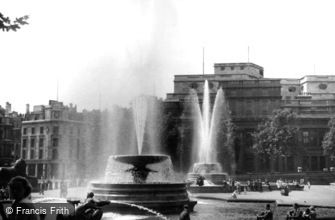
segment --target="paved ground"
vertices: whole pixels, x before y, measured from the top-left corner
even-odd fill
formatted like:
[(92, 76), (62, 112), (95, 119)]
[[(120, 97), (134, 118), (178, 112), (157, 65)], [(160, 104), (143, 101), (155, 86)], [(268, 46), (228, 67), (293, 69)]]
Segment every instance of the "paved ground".
[[(241, 202), (235, 203), (231, 203), (224, 201), (230, 198), (231, 194), (229, 193), (215, 193), (213, 194), (207, 193), (205, 194), (194, 194), (190, 196), (199, 202), (198, 203), (195, 208), (195, 211), (191, 215), (191, 220), (230, 219), (254, 219), (257, 212), (264, 209), (265, 203), (247, 203)], [(312, 186), (311, 190), (295, 191), (290, 192), (289, 196), (282, 196), (279, 191), (265, 192), (248, 192), (245, 194), (238, 195), (238, 199), (276, 200), (278, 204), (285, 204), (289, 205), (296, 202), (296, 203), (308, 205), (327, 206), (333, 206), (334, 208), (328, 209), (317, 208), (319, 216), (335, 216), (335, 193), (335, 189), (328, 186)], [(68, 198), (76, 198), (83, 199), (88, 191), (86, 188), (70, 188), (68, 194)], [(42, 196), (37, 193), (33, 193), (33, 198), (59, 197), (59, 190), (53, 190), (51, 191), (46, 191), (44, 196)], [(277, 219), (282, 219), (289, 207), (276, 207), (272, 203), (272, 208), (276, 210)], [(138, 216), (114, 216), (110, 217), (105, 219), (142, 219)], [(178, 218), (177, 214), (172, 216), (166, 216), (172, 220), (177, 220)]]
[[(316, 186), (312, 186), (310, 190), (306, 189), (303, 191), (291, 191), (288, 196), (282, 196), (278, 190), (269, 192), (247, 192), (246, 194), (242, 193), (238, 195), (238, 199), (249, 199), (272, 200), (276, 200), (278, 204), (291, 204), (296, 203), (308, 205), (327, 206), (335, 206), (335, 187), (325, 186), (320, 186), (314, 185)], [(225, 200), (230, 198), (232, 194), (226, 193), (217, 193), (213, 194), (207, 193), (200, 194), (194, 194), (193, 197), (203, 198), (207, 197), (208, 198), (221, 199)]]

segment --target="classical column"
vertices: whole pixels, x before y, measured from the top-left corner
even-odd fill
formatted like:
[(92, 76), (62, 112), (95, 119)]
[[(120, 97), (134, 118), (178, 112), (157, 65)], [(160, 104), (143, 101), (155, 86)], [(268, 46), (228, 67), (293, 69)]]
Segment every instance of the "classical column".
[(317, 169), (320, 171), (322, 171), (322, 168), (320, 162), (320, 156), (317, 156)]
[(278, 159), (278, 170), (279, 172), (283, 172), (283, 157), (279, 156)]
[(38, 164), (33, 164), (35, 167), (35, 175), (33, 176), (38, 177)]
[(255, 154), (254, 152), (254, 170), (255, 172), (259, 172), (259, 157), (256, 152)]

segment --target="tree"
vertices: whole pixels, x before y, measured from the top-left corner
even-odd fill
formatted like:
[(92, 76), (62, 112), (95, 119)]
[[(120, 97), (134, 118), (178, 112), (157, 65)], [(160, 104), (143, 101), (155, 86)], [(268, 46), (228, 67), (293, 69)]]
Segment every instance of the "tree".
[(236, 136), (236, 127), (233, 123), (230, 117), (226, 117), (221, 119), (220, 123), (220, 134), (218, 137), (218, 143), (220, 143), (220, 148), (218, 148), (218, 158), (223, 167), (223, 170), (231, 174), (235, 174), (236, 168), (235, 155), (234, 148)]
[(299, 129), (295, 124), (296, 119), (296, 115), (294, 112), (287, 110), (276, 110), (271, 117), (259, 125), (255, 132), (253, 134), (254, 143), (253, 148), (263, 159), (268, 158), (273, 159), (279, 156), (287, 156), (296, 154), (298, 150), (296, 142)]
[(27, 16), (20, 17), (15, 19), (16, 20), (12, 22), (10, 18), (9, 17), (5, 17), (1, 12), (0, 15), (0, 29), (3, 31), (7, 31), (7, 32), (11, 30), (14, 31), (18, 31), (16, 30), (21, 28), (19, 27), (28, 24), (27, 19), (28, 21), (29, 16), (25, 15)]
[(333, 117), (329, 120), (328, 124), (329, 130), (325, 135), (322, 142), (322, 147), (325, 155), (329, 155), (332, 157), (334, 157), (335, 155), (335, 118)]

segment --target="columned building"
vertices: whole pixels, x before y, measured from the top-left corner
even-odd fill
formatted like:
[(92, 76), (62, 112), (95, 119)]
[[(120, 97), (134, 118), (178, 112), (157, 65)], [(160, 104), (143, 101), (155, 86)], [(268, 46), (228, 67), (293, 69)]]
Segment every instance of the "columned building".
[[(165, 103), (176, 119), (180, 119), (179, 128), (179, 133), (181, 140), (178, 147), (179, 157), (176, 161), (180, 170), (188, 172), (191, 166), (192, 143), (194, 132), (192, 124), (192, 116), (187, 110), (188, 97), (192, 88), (197, 92), (200, 104), (202, 102), (203, 90), (205, 79), (209, 82), (210, 95), (212, 105), (218, 88), (223, 88), (231, 113), (232, 121), (236, 127), (237, 133), (234, 145), (236, 168), (236, 173), (261, 172), (268, 172), (272, 162), (276, 172), (296, 172), (298, 165), (306, 170), (320, 170), (331, 166), (332, 162), (329, 157), (323, 155), (321, 144), (324, 134), (327, 130), (327, 124), (330, 118), (335, 112), (335, 76), (306, 76), (300, 79), (276, 79), (264, 77), (264, 70), (261, 66), (251, 63), (216, 63), (214, 67), (214, 74), (196, 75), (176, 75), (174, 79), (174, 92), (168, 94)], [(253, 142), (251, 134), (263, 120), (271, 115), (275, 109), (291, 109), (297, 113), (300, 132), (297, 142), (306, 149), (303, 154), (284, 158), (279, 158), (275, 161), (261, 161), (252, 149)]]
[(300, 130), (298, 141), (299, 147), (305, 151), (296, 158), (291, 158), (288, 169), (290, 170), (295, 169), (296, 166), (300, 166), (307, 171), (318, 171), (328, 169), (335, 166), (334, 160), (327, 155), (323, 155), (322, 145), (322, 141), (325, 134), (328, 130), (328, 122), (330, 118), (335, 116), (335, 76), (329, 75), (308, 75), (298, 79), (282, 79), (282, 103), (281, 108), (290, 109), (297, 113), (298, 117), (298, 123)]

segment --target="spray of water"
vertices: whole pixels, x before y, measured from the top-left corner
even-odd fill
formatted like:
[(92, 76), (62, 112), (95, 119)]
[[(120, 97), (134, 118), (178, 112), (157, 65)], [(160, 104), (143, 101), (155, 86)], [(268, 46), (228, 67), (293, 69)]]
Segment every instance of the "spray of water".
[(223, 113), (224, 105), (225, 105), (224, 101), (224, 97), (223, 90), (220, 88), (217, 92), (214, 105), (213, 108), (212, 119), (211, 117), (209, 136), (209, 149), (208, 149), (206, 157), (208, 161), (216, 162), (217, 157), (216, 159), (215, 155), (217, 155), (217, 145), (216, 138), (217, 138), (219, 134), (218, 133), (220, 130), (220, 126), (222, 117), (224, 117)]
[(211, 107), (210, 93), (207, 79), (204, 84), (203, 100), (202, 105), (202, 111), (200, 108), (199, 100), (197, 96), (195, 90), (191, 91), (191, 100), (195, 118), (196, 120), (195, 127), (199, 140), (197, 161), (201, 163), (216, 163), (217, 161), (216, 155), (217, 150), (216, 141), (219, 129), (220, 124), (223, 114), (222, 114), (224, 103), (224, 96), (222, 88), (218, 90), (216, 96), (212, 112)]
[(140, 154), (142, 153), (143, 141), (145, 129), (147, 114), (147, 100), (144, 96), (140, 96), (133, 100), (133, 102), (131, 103), (134, 121), (136, 133), (137, 145), (138, 150), (138, 154)]

